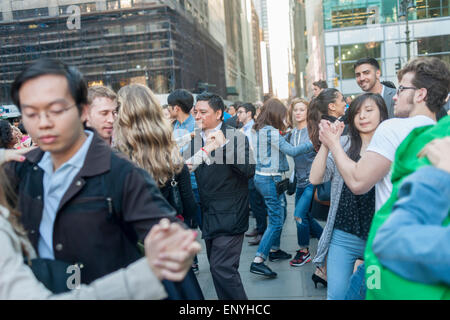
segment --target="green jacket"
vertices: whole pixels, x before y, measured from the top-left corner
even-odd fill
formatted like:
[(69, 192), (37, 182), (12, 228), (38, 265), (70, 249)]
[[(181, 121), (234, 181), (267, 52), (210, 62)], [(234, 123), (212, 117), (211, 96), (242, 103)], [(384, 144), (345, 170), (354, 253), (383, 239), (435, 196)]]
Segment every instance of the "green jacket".
[[(417, 128), (411, 132), (409, 136), (404, 140), (397, 150), (393, 168), (392, 178), (393, 188), (391, 196), (384, 205), (374, 216), (369, 234), (365, 252), (366, 280), (367, 290), (366, 299), (371, 300), (412, 300), (425, 299), (429, 300), (450, 299), (450, 287), (443, 285), (429, 285), (407, 280), (399, 276), (382, 266), (372, 250), (372, 244), (378, 230), (388, 218), (396, 201), (399, 188), (406, 177), (420, 168), (431, 164), (427, 158), (418, 158), (417, 155), (423, 148), (426, 144), (435, 139), (450, 136), (450, 117), (447, 116), (442, 119), (436, 125)], [(449, 215), (442, 225), (448, 225), (450, 222), (450, 212)]]

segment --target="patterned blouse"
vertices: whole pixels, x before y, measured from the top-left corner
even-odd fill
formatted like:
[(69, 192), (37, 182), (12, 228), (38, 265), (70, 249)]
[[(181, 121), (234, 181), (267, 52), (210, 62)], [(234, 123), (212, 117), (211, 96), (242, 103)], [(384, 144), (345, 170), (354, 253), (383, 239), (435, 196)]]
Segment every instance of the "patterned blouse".
[(355, 235), (363, 240), (367, 240), (368, 235), (375, 210), (375, 186), (368, 193), (361, 195), (354, 195), (344, 182), (337, 211), (335, 223), (335, 228), (348, 233)]

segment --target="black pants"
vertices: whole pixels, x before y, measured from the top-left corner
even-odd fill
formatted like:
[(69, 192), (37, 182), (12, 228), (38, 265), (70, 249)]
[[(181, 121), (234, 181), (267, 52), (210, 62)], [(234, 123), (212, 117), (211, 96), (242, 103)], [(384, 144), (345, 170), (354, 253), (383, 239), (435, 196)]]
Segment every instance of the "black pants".
[(210, 265), (210, 269), (217, 295), (220, 300), (246, 300), (248, 299), (243, 286), (240, 275), (238, 271), (244, 236), (244, 234), (239, 235), (229, 236), (222, 236), (212, 239), (205, 240), (207, 255)]

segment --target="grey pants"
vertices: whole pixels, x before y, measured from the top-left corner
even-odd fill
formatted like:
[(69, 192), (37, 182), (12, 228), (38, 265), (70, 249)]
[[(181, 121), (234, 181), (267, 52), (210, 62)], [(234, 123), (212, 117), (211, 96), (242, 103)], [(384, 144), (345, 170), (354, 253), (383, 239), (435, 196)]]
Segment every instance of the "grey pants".
[(238, 271), (244, 236), (244, 234), (239, 235), (229, 236), (222, 236), (212, 239), (205, 240), (207, 255), (210, 265), (210, 269), (217, 295), (220, 300), (246, 300), (248, 299), (243, 286), (240, 275)]

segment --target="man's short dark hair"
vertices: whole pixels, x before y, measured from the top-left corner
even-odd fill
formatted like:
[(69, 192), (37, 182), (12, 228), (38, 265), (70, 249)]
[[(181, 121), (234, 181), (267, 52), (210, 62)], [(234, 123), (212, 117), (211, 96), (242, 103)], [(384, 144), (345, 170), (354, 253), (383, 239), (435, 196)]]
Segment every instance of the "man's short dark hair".
[(63, 76), (67, 79), (69, 91), (77, 106), (79, 113), (81, 114), (83, 106), (84, 105), (88, 104), (87, 97), (88, 88), (83, 76), (77, 68), (70, 66), (57, 59), (45, 58), (41, 58), (25, 68), (16, 78), (13, 83), (11, 89), (11, 97), (14, 104), (21, 110), (19, 95), (19, 91), (23, 84), (28, 81), (45, 75), (59, 75)]
[(365, 64), (369, 64), (376, 68), (376, 70), (380, 70), (380, 66), (377, 60), (371, 57), (366, 57), (368, 58), (363, 58), (358, 60), (354, 65), (354, 70), (359, 66)]
[(241, 105), (240, 104), (239, 108), (243, 108), (247, 111), (245, 112), (251, 112), (251, 115), (252, 119), (253, 119), (256, 113), (256, 107), (251, 103), (245, 103)]
[(446, 62), (434, 57), (420, 57), (412, 60), (401, 69), (398, 73), (399, 82), (406, 73), (414, 73), (414, 77), (412, 81), (413, 86), (419, 89), (423, 88), (427, 89), (426, 104), (429, 109), (434, 113), (438, 113), (444, 105), (450, 89), (450, 67)]
[(189, 114), (192, 108), (194, 103), (194, 99), (192, 94), (188, 91), (184, 89), (177, 89), (172, 92), (168, 97), (167, 102), (168, 100), (168, 105), (173, 106), (179, 106), (184, 113)]
[(324, 80), (319, 80), (315, 82), (313, 82), (313, 85), (322, 89), (327, 89), (328, 87), (328, 85), (326, 81)]
[(215, 111), (221, 110), (222, 112), (221, 120), (223, 120), (223, 118), (225, 107), (223, 100), (219, 95), (207, 92), (203, 92), (197, 96), (197, 102), (202, 101), (207, 101), (210, 107)]

